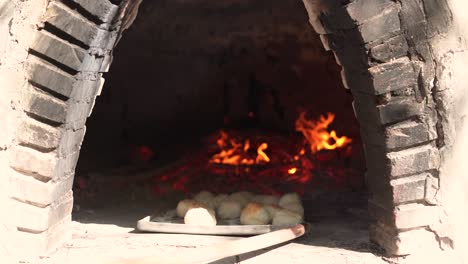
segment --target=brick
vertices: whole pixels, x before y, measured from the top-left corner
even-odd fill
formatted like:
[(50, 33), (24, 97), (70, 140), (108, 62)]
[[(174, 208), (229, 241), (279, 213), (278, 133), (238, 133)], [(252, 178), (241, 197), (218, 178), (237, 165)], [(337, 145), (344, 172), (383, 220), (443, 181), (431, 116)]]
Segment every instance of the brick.
[(359, 27), (363, 43), (369, 43), (389, 35), (391, 33), (397, 32), (401, 30), (400, 24), (399, 13), (399, 8), (395, 5), (388, 9), (387, 9), (379, 15), (367, 21)]
[(402, 98), (393, 100), (386, 104), (382, 105), (377, 105), (375, 97), (356, 93), (353, 93), (355, 101), (355, 111), (361, 123), (368, 123), (374, 125), (385, 125), (399, 122), (410, 119), (412, 117), (416, 117), (425, 114), (425, 104), (416, 102), (410, 97)]
[(412, 98), (403, 98), (403, 99), (392, 101), (388, 104), (377, 106), (377, 113), (378, 121), (382, 124), (387, 124), (399, 122), (410, 118), (418, 116), (423, 114), (425, 109), (423, 103), (419, 103), (415, 102)]
[[(334, 52), (337, 59), (338, 64), (343, 66), (347, 69), (352, 69), (353, 72), (358, 71), (366, 71), (369, 67), (370, 64), (368, 60), (367, 51), (364, 46), (353, 46), (351, 47), (345, 47), (341, 49), (336, 49), (332, 52)], [(355, 88), (357, 87), (352, 87)]]
[(388, 9), (395, 8), (396, 4), (389, 0), (359, 0), (357, 1), (353, 1), (347, 5), (343, 6), (338, 4), (333, 7), (329, 7), (327, 11), (321, 14), (320, 19), (326, 32), (331, 33), (354, 28), (374, 18), (380, 18)]
[(403, 150), (395, 152), (391, 152), (387, 154), (387, 156), (391, 166), (390, 169), (390, 175), (394, 177), (418, 173), (435, 169), (439, 168), (440, 162), (440, 155), (438, 149), (430, 144)]
[(44, 87), (52, 91), (69, 98), (71, 93), (73, 89), (74, 77), (62, 71), (58, 68), (46, 63), (41, 62), (38, 60), (34, 60), (31, 58), (27, 68), (28, 78), (32, 83), (41, 87)]
[(390, 39), (379, 45), (372, 47), (369, 52), (369, 56), (373, 59), (382, 62), (388, 62), (394, 59), (400, 58), (408, 55), (408, 51), (409, 47), (405, 37), (403, 35), (399, 35)]
[(110, 1), (106, 0), (71, 0), (81, 6), (83, 8), (90, 13), (94, 15), (100, 19), (102, 21), (109, 24), (116, 15), (118, 11), (118, 6), (111, 3)]
[(10, 154), (10, 167), (18, 171), (33, 175), (41, 179), (46, 182), (50, 180), (57, 180), (73, 173), (75, 169), (79, 154), (79, 152), (72, 153), (65, 157), (57, 157), (56, 152), (44, 153), (28, 148), (29, 147), (16, 146), (11, 149)]
[(427, 254), (427, 252), (436, 251), (440, 251), (440, 247), (436, 235), (432, 232), (424, 228), (420, 228), (422, 229), (411, 230), (404, 232), (399, 233), (398, 238), (399, 239), (398, 244), (398, 250), (395, 255), (401, 255), (416, 254), (420, 253)]
[(434, 233), (423, 228), (411, 230), (399, 233), (375, 224), (371, 224), (369, 231), (371, 241), (376, 243), (384, 248), (389, 255), (398, 256), (402, 256), (411, 254), (422, 253), (434, 250), (439, 251), (440, 249), (439, 244)]
[(31, 49), (48, 57), (76, 71), (80, 71), (86, 56), (86, 51), (79, 47), (71, 44), (47, 32), (43, 31), (38, 31), (34, 40), (31, 46)]
[[(403, 57), (390, 62), (377, 65), (370, 68), (365, 72), (361, 73), (351, 72), (345, 76), (348, 83), (353, 90), (358, 90), (370, 94), (378, 95), (411, 87), (415, 87), (417, 84), (418, 73), (414, 69), (412, 62), (407, 57)], [(365, 64), (364, 58), (359, 61), (357, 59), (348, 61), (348, 65), (351, 66), (355, 64), (361, 65)]]
[(66, 118), (67, 122), (73, 122), (73, 121), (86, 119), (89, 116), (93, 106), (94, 102), (94, 100), (90, 102), (80, 102), (74, 103), (69, 105)]
[(79, 102), (84, 101), (89, 102), (96, 96), (104, 82), (102, 74), (94, 73), (78, 73), (77, 75), (73, 76), (46, 62), (31, 58), (28, 65), (28, 77), (31, 83), (42, 88), (52, 91), (65, 97)]
[(66, 121), (67, 111), (67, 106), (64, 102), (46, 94), (35, 91), (33, 89), (29, 89), (28, 93), (27, 104), (25, 108), (27, 112), (51, 121), (61, 124)]
[(413, 176), (402, 178), (390, 181), (390, 185), (392, 186), (393, 192), (393, 201), (395, 204), (399, 204), (414, 201), (420, 201), (424, 200), (425, 194), (426, 180), (428, 176), (427, 174), (422, 174)]
[(12, 198), (30, 203), (39, 205), (40, 207), (44, 207), (48, 206), (71, 190), (73, 183), (73, 174), (58, 180), (59, 181), (50, 181), (46, 183), (29, 176), (24, 175), (12, 170), (8, 172), (9, 178), (9, 193)]
[(390, 126), (385, 129), (385, 146), (389, 149), (405, 148), (408, 147), (426, 142), (428, 142), (436, 139), (437, 135), (435, 128), (425, 124), (411, 120), (409, 120)]
[(59, 157), (63, 157), (80, 150), (81, 146), (85, 133), (86, 129), (82, 127), (82, 129), (74, 131), (75, 130), (68, 130), (64, 132), (62, 137), (60, 141), (60, 146), (58, 150), (58, 153)]
[(435, 223), (438, 216), (438, 208), (435, 206), (428, 206), (421, 204), (415, 204), (417, 203), (400, 205), (395, 207), (387, 208), (373, 201), (369, 201), (369, 215), (375, 220), (378, 225), (387, 227), (387, 229), (392, 229), (403, 230), (412, 229), (420, 227), (430, 226)]
[(111, 33), (108, 31), (100, 29), (94, 24), (90, 22), (80, 15), (59, 2), (51, 2), (44, 17), (45, 21), (50, 24), (73, 37), (88, 46), (101, 48), (106, 47), (111, 37)]
[(348, 15), (359, 24), (360, 24), (372, 18), (380, 15), (384, 10), (395, 6), (395, 2), (388, 0), (356, 0), (347, 5), (346, 8)]
[(71, 189), (68, 193), (63, 196), (57, 201), (49, 206), (43, 208), (37, 207), (33, 205), (17, 201), (14, 204), (14, 212), (12, 212), (14, 218), (14, 222), (17, 227), (23, 229), (33, 232), (43, 232), (59, 222), (71, 214), (73, 205), (73, 197)]
[(438, 217), (438, 207), (434, 206), (428, 206), (420, 204), (406, 204), (404, 205), (400, 205), (396, 207), (394, 212), (395, 216), (395, 224), (396, 228), (401, 229), (411, 229), (419, 227), (430, 226), (435, 223)]
[(44, 31), (38, 31), (34, 40), (31, 46), (31, 49), (65, 66), (73, 71), (84, 71), (97, 72), (101, 67), (104, 58), (95, 56), (87, 53), (87, 51), (78, 46), (74, 45), (59, 38), (54, 35)]
[(38, 151), (25, 147), (20, 146), (16, 146), (11, 149), (10, 154), (11, 155), (10, 162), (10, 166), (16, 170), (25, 172), (42, 177), (49, 179), (53, 178), (56, 162), (57, 164), (57, 159), (53, 153), (42, 153)]
[[(67, 241), (71, 240), (72, 236), (72, 225), (71, 216), (64, 217), (64, 219), (48, 229), (47, 231), (36, 234), (25, 232), (16, 232), (11, 238), (11, 254), (15, 256), (19, 256), (23, 262), (28, 263), (29, 260), (33, 263), (37, 262), (37, 256), (48, 256)], [(28, 248), (27, 252), (25, 252), (25, 248)], [(32, 262), (29, 258), (33, 258)]]
[(98, 95), (100, 92), (101, 88), (104, 84), (104, 78), (102, 78), (100, 74), (96, 74), (95, 79), (78, 79), (73, 85), (73, 91), (71, 95), (71, 97), (74, 101), (81, 102), (89, 102), (94, 99), (94, 97)]
[(31, 118), (25, 118), (20, 125), (17, 134), (17, 139), (21, 144), (26, 145), (37, 147), (46, 150), (52, 150), (56, 149), (59, 145), (59, 138), (61, 134), (59, 129), (50, 126), (37, 121)]
[(402, 57), (404, 58), (397, 59), (390, 62), (378, 65), (369, 69), (369, 72), (372, 77), (373, 83), (372, 83), (374, 93), (378, 95), (392, 91), (396, 91), (402, 89), (415, 86), (417, 85), (417, 77), (418, 73), (415, 72), (413, 66), (411, 62), (407, 57)]
[(437, 198), (440, 187), (439, 179), (436, 178), (431, 175), (429, 175), (426, 180), (425, 192), (425, 196), (424, 199), (427, 204), (434, 205), (438, 204), (438, 200)]

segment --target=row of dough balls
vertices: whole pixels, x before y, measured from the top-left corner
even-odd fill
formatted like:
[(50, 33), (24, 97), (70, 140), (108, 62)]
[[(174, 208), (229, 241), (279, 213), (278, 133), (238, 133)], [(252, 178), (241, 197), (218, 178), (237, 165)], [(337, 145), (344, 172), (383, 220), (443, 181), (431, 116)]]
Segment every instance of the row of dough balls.
[(280, 197), (269, 195), (255, 195), (249, 192), (237, 192), (230, 195), (224, 194), (214, 195), (207, 191), (202, 191), (193, 197), (193, 199), (186, 199), (179, 202), (176, 209), (177, 215), (184, 219), (185, 224), (193, 225), (212, 226), (216, 225), (217, 221), (216, 217), (226, 220), (239, 218), (242, 225), (263, 225), (267, 224), (280, 225), (284, 225), (297, 224), (303, 222), (304, 210), (299, 196), (295, 193), (286, 194)]

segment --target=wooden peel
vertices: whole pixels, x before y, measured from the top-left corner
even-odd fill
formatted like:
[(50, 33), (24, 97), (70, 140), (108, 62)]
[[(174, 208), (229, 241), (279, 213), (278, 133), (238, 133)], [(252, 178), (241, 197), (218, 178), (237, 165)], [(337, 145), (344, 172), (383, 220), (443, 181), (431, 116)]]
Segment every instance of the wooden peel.
[(289, 228), (282, 229), (268, 233), (225, 243), (197, 249), (195, 254), (188, 256), (187, 255), (183, 256), (154, 256), (130, 259), (109, 263), (110, 264), (199, 264), (211, 262), (232, 256), (240, 255), (266, 248), (289, 241), (302, 236), (306, 233), (306, 229), (308, 229), (308, 225), (299, 224)]

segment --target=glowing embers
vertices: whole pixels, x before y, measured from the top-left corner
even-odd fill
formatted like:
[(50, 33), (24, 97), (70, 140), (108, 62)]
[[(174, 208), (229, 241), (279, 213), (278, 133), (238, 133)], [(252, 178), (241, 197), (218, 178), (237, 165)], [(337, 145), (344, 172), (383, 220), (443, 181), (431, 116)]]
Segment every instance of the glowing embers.
[(161, 186), (170, 186), (170, 189), (186, 193), (193, 193), (203, 190), (207, 190), (217, 193), (228, 193), (244, 190), (267, 194), (280, 194), (286, 192), (295, 192), (301, 194), (314, 189), (321, 190), (335, 190), (352, 188), (362, 185), (362, 171), (357, 170), (353, 164), (354, 148), (360, 144), (351, 145), (351, 139), (347, 137), (338, 137), (334, 131), (327, 131), (334, 118), (333, 114), (321, 117), (316, 121), (312, 121), (305, 118), (305, 114), (301, 114), (296, 121), (301, 133), (278, 134), (256, 130), (223, 130), (209, 137), (207, 144), (197, 153), (190, 153), (184, 164), (167, 172), (161, 177), (156, 177), (155, 181), (159, 183), (155, 190), (158, 194), (163, 194)]
[[(220, 152), (212, 156), (210, 163), (222, 164), (231, 165), (248, 165), (261, 164), (270, 162), (270, 158), (268, 156), (265, 152), (268, 148), (268, 143), (262, 142), (257, 146), (252, 148), (250, 139), (245, 139), (245, 140), (229, 136), (227, 132), (221, 130), (219, 137), (216, 142), (220, 150)], [(257, 150), (254, 152), (254, 148)]]
[(302, 133), (304, 137), (307, 141), (310, 147), (311, 153), (315, 153), (323, 149), (328, 150), (332, 150), (343, 147), (351, 143), (353, 141), (346, 136), (338, 137), (335, 131), (328, 132), (328, 128), (330, 124), (334, 121), (335, 115), (332, 113), (327, 113), (326, 118), (323, 114), (317, 121), (306, 119), (306, 113), (302, 112), (299, 117), (296, 121), (296, 130)]

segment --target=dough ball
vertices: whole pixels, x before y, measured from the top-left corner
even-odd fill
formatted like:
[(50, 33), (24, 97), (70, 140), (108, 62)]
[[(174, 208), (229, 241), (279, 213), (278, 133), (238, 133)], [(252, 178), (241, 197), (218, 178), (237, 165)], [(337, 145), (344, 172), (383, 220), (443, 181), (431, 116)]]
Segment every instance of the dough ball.
[(220, 203), (219, 207), (217, 209), (217, 214), (220, 219), (232, 219), (239, 218), (241, 213), (242, 207), (240, 203), (236, 201), (229, 199), (226, 200)]
[(241, 224), (246, 225), (265, 225), (270, 223), (271, 219), (270, 215), (266, 209), (265, 210), (264, 206), (258, 203), (250, 203), (242, 210), (240, 218)]
[(188, 210), (192, 208), (200, 207), (204, 207), (204, 205), (194, 200), (188, 199), (184, 199), (186, 200), (181, 200), (178, 204), (176, 210), (177, 216), (184, 218)]
[(218, 208), (222, 202), (226, 200), (229, 196), (226, 194), (220, 194), (216, 196), (215, 197), (213, 201), (214, 205), (214, 208)]
[(257, 195), (253, 197), (252, 201), (255, 202), (266, 205), (278, 205), (279, 199), (279, 197), (271, 195)]
[(278, 211), (273, 218), (272, 224), (275, 225), (290, 225), (299, 224), (303, 222), (303, 217), (300, 215), (296, 213), (284, 209)]
[(229, 196), (230, 199), (236, 201), (240, 203), (242, 207), (243, 207), (249, 203), (253, 197), (253, 194), (249, 193), (251, 192), (247, 192), (243, 191), (245, 192), (238, 192), (234, 193)]
[(184, 218), (184, 223), (188, 225), (207, 226), (215, 226), (217, 222), (216, 220), (215, 213), (212, 209), (208, 208), (199, 207), (197, 208), (192, 208), (188, 210)]
[(296, 193), (287, 193), (289, 194), (285, 194), (280, 198), (279, 203), (280, 206), (283, 207), (283, 205), (291, 203), (297, 203), (301, 204), (301, 200), (300, 196)]
[(202, 191), (193, 197), (194, 200), (209, 206), (213, 208), (214, 207), (215, 207), (214, 199), (215, 197), (211, 192), (207, 191)]
[(288, 203), (281, 206), (283, 208), (300, 215), (303, 217), (304, 215), (304, 210), (303, 206), (299, 203), (291, 202), (293, 203)]
[(265, 205), (265, 208), (268, 212), (271, 218), (274, 218), (277, 212), (282, 211), (280, 210), (284, 210), (284, 209), (276, 205)]

